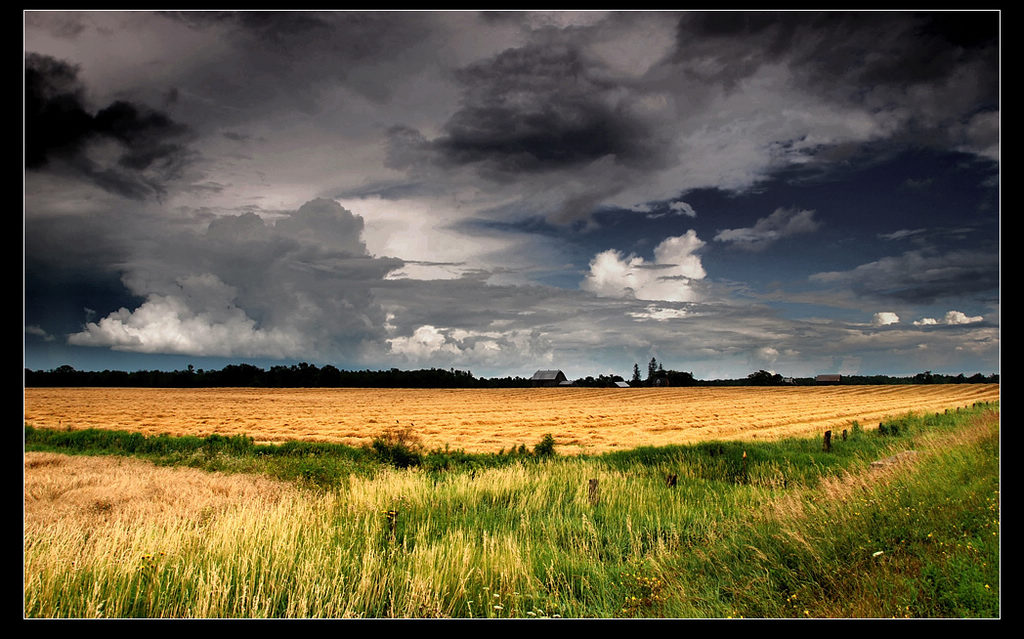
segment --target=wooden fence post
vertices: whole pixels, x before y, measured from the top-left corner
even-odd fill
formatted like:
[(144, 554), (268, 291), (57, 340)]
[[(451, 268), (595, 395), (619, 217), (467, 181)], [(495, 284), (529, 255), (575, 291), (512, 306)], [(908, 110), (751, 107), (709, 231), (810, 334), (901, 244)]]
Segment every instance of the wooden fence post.
[(396, 532), (396, 528), (398, 512), (395, 508), (390, 510), (388, 510), (386, 514), (389, 527), (390, 538), (394, 539)]
[(847, 440), (847, 429), (843, 429), (842, 434), (842, 440), (845, 441)]
[(589, 480), (588, 495), (589, 501), (592, 505), (596, 505), (599, 499), (598, 484), (598, 478), (593, 478)]
[(824, 435), (823, 450), (827, 452), (831, 452), (831, 434), (832, 434), (831, 430), (827, 430), (829, 431), (825, 431)]

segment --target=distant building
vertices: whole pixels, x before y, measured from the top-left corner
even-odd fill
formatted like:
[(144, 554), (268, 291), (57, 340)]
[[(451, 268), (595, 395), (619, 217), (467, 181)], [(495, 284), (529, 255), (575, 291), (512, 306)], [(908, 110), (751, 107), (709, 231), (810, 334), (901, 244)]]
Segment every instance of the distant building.
[(627, 382), (623, 381), (617, 381), (619, 382), (614, 382), (614, 385), (619, 388), (630, 388), (630, 386)]
[(784, 377), (782, 380), (782, 384), (790, 385), (794, 385), (796, 380), (792, 377)]
[(825, 374), (816, 376), (815, 382), (821, 384), (834, 384), (839, 383), (841, 379), (841, 375), (835, 374)]
[(537, 370), (531, 378), (532, 386), (559, 386), (568, 381), (564, 373), (560, 370)]

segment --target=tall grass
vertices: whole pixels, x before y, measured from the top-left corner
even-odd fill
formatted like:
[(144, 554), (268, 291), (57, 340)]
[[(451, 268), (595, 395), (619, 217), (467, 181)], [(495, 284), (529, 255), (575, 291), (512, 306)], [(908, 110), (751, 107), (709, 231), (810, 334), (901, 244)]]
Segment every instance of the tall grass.
[[(177, 507), (135, 518), (115, 505), (99, 518), (66, 517), (43, 524), (25, 520), (25, 615), (29, 617), (626, 617), (991, 617), (999, 615), (998, 405), (977, 407), (951, 415), (909, 416), (893, 421), (897, 431), (856, 427), (828, 453), (817, 439), (754, 444), (722, 443), (634, 451), (594, 457), (560, 457), (545, 446), (546, 455), (504, 455), (502, 461), (449, 458), (446, 466), (419, 464), (401, 468), (377, 463), (370, 472), (347, 472), (342, 482), (284, 488), (276, 494), (188, 512)], [(911, 448), (919, 453), (904, 464), (873, 470), (871, 462)], [(214, 454), (232, 460), (230, 449)]]

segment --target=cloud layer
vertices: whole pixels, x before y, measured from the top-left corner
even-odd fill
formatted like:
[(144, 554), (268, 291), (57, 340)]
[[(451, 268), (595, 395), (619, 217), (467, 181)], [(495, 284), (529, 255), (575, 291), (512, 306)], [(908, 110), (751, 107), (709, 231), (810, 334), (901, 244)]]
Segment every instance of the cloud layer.
[(325, 358), (352, 355), (366, 343), (382, 338), (384, 314), (374, 299), (372, 289), (390, 271), (401, 266), (400, 260), (370, 257), (361, 239), (363, 220), (335, 202), (321, 199), (311, 201), (270, 224), (252, 213), (217, 218), (201, 231), (183, 231), (132, 257), (123, 277), (128, 289), (147, 301), (134, 310), (122, 308), (68, 338), (70, 343), (147, 353), (164, 352), (203, 355)]
[(350, 366), (435, 365), (510, 374), (546, 366), (620, 370), (654, 355), (704, 376), (745, 374), (748, 366), (780, 368), (793, 375), (852, 368), (996, 362), (999, 348), (999, 14), (995, 12), (561, 12), (185, 11), (181, 12), (29, 11), (25, 21), (25, 148), (26, 346), (50, 354), (67, 344), (127, 353), (316, 360)]

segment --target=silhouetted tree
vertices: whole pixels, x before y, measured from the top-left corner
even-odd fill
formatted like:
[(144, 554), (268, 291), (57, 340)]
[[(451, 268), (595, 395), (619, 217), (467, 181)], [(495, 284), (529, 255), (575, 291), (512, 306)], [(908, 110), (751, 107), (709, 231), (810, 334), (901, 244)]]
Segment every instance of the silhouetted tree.
[(762, 369), (748, 375), (748, 382), (750, 385), (761, 386), (768, 386), (781, 384), (783, 377), (779, 374), (773, 374)]

